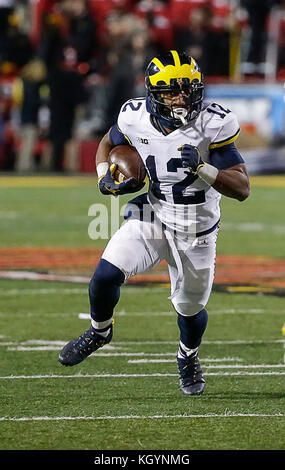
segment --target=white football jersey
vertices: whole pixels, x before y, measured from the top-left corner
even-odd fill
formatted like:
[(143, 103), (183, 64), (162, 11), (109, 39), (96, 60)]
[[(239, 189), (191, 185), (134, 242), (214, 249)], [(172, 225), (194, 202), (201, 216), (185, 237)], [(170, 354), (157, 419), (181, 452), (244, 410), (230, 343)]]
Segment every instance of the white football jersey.
[(203, 161), (210, 163), (208, 150), (220, 147), (234, 141), (239, 133), (239, 125), (235, 114), (216, 103), (204, 102), (201, 112), (196, 119), (166, 135), (164, 135), (155, 128), (150, 120), (150, 114), (146, 109), (146, 98), (136, 98), (128, 101), (123, 105), (118, 117), (118, 126), (131, 145), (137, 149), (146, 167), (150, 182), (148, 194), (149, 201), (158, 219), (168, 228), (183, 234), (197, 234), (208, 230), (218, 222), (220, 217), (220, 210), (219, 203), (221, 196), (215, 189), (186, 169), (182, 167), (181, 154), (180, 148), (185, 144), (190, 144), (199, 148)]

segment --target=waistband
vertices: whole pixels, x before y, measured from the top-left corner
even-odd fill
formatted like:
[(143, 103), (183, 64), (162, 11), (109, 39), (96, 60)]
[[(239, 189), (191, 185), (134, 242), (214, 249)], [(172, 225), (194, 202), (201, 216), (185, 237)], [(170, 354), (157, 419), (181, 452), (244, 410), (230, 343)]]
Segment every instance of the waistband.
[[(211, 233), (217, 228), (219, 227), (220, 223), (220, 218), (217, 223), (216, 223), (210, 228), (206, 230), (201, 232), (197, 232), (195, 235), (196, 238), (207, 235)], [(177, 233), (178, 232), (174, 229), (175, 230), (169, 229), (163, 222), (162, 225), (163, 230), (167, 230), (174, 234), (175, 236)]]
[(220, 218), (217, 223), (209, 229), (201, 232), (196, 233), (196, 237), (204, 236), (209, 234), (213, 232), (220, 224)]

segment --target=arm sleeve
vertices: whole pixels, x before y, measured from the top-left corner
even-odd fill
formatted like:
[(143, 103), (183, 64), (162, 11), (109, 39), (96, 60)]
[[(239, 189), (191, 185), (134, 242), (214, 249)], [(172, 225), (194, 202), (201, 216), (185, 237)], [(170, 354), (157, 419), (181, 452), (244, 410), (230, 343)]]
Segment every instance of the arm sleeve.
[(234, 142), (220, 147), (210, 150), (210, 163), (215, 167), (220, 170), (224, 170), (238, 164), (244, 163), (244, 161), (237, 148), (236, 148)]

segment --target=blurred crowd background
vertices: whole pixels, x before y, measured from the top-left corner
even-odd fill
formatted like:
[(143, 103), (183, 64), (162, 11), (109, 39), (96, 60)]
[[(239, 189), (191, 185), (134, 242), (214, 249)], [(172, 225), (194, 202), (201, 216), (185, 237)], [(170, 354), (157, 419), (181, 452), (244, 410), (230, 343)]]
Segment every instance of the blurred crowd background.
[[(0, 0), (0, 172), (83, 172), (95, 171), (93, 158), (99, 140), (114, 122), (122, 104), (131, 97), (145, 96), (144, 77), (145, 68), (153, 56), (172, 48), (188, 52), (197, 60), (205, 75), (206, 87), (232, 87), (242, 85), (272, 87), (276, 85), (283, 87), (285, 79), (285, 0), (29, 0)], [(280, 147), (284, 144), (285, 129), (280, 128), (273, 144), (271, 135), (267, 138), (267, 144)]]

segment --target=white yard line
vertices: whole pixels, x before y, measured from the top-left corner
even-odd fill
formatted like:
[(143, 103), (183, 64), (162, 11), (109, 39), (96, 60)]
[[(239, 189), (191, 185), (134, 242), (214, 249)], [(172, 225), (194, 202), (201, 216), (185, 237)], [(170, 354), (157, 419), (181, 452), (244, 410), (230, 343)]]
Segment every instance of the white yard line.
[[(262, 223), (239, 223), (225, 222), (223, 223), (222, 224), (222, 228), (229, 231), (254, 232), (262, 232), (267, 229), (267, 225)], [(271, 225), (269, 230), (273, 233), (280, 234), (285, 234), (285, 225)]]
[[(257, 309), (250, 309), (246, 310), (238, 309), (229, 309), (227, 310), (209, 310), (209, 316), (232, 315), (285, 315), (285, 310)], [(129, 312), (124, 311), (115, 312), (114, 318), (120, 317), (133, 318), (135, 317), (140, 318), (171, 317), (175, 320), (177, 314), (173, 311), (158, 311), (160, 312), (152, 311), (137, 312), (127, 311)], [(48, 317), (58, 317), (58, 318), (71, 315), (83, 320), (92, 321), (89, 313), (79, 313), (70, 311), (68, 312), (46, 312), (44, 315)], [(38, 316), (38, 311), (30, 312), (24, 311), (13, 313), (5, 311), (0, 311), (0, 315), (2, 318), (21, 317), (29, 317)], [(63, 294), (82, 294), (87, 295), (87, 291), (82, 291), (76, 288), (76, 292), (67, 289), (59, 291)], [(5, 294), (0, 292), (0, 299)], [(45, 294), (52, 294), (52, 292), (45, 292)], [(14, 297), (17, 294), (10, 294)], [(32, 295), (37, 295), (36, 293)]]
[[(260, 309), (233, 309), (211, 310), (209, 308), (209, 315), (221, 315), (225, 314), (227, 315), (231, 314), (234, 315), (241, 314), (251, 314), (249, 315), (256, 314), (256, 315), (263, 314), (279, 314), (281, 315), (285, 313), (285, 310)], [(153, 311), (135, 312), (122, 310), (115, 313), (115, 317), (121, 316), (140, 317), (145, 317), (152, 316), (150, 317), (169, 316), (176, 316), (175, 311)], [(90, 313), (79, 313), (78, 316), (79, 319), (90, 320)]]
[[(265, 344), (284, 343), (285, 339), (281, 339), (279, 340), (212, 340), (214, 341), (207, 340), (203, 340), (203, 344), (213, 345), (227, 345), (231, 344), (238, 345), (244, 345), (251, 344), (249, 345), (260, 344)], [(126, 345), (124, 346), (133, 345), (178, 345), (178, 341), (117, 341), (112, 343), (114, 345)]]
[[(62, 375), (51, 374), (49, 375), (18, 375), (0, 376), (0, 380), (35, 379), (62, 379), (101, 378), (147, 378), (160, 377), (158, 378), (167, 377), (177, 377), (177, 374), (167, 373), (159, 373), (145, 374), (84, 374)], [(278, 376), (281, 375), (285, 375), (285, 372), (247, 372), (239, 371), (237, 372), (207, 372), (203, 374), (206, 376), (249, 376), (253, 375), (266, 376), (274, 375)]]
[[(58, 289), (33, 289), (19, 290), (15, 289), (9, 290), (0, 290), (0, 297), (6, 296), (27, 295), (48, 295), (56, 293), (67, 294), (82, 294), (87, 295), (88, 293), (87, 289), (78, 289), (80, 288), (72, 289), (67, 288), (65, 289)], [(272, 315), (278, 314), (282, 316), (285, 312), (285, 310), (273, 310), (269, 308), (267, 309), (229, 309), (213, 310), (209, 309), (209, 315), (235, 315), (239, 314), (254, 315), (261, 315), (265, 314)], [(175, 318), (176, 314), (174, 310), (170, 311), (149, 311), (137, 312), (122, 310), (115, 313), (115, 317), (125, 316), (128, 317), (159, 317), (170, 316)], [(88, 320), (90, 321), (91, 318), (89, 313), (65, 312), (46, 312), (45, 315), (51, 316), (55, 316), (57, 315), (62, 316), (63, 314), (68, 315), (72, 314), (77, 315), (79, 319)], [(21, 315), (38, 315), (38, 312), (32, 312), (22, 311)], [(11, 316), (10, 312), (1, 311), (0, 316)]]
[(107, 420), (140, 419), (144, 420), (147, 419), (189, 419), (204, 418), (208, 419), (215, 418), (225, 418), (246, 417), (255, 418), (253, 417), (261, 418), (284, 417), (285, 414), (279, 413), (275, 414), (233, 413), (229, 412), (224, 414), (189, 414), (167, 415), (130, 415), (108, 416), (110, 415), (102, 416), (54, 416), (56, 417), (48, 416), (20, 417), (19, 418), (13, 417), (0, 417), (0, 421), (14, 421), (18, 422), (33, 421), (67, 421), (90, 420), (88, 421), (97, 420)]
[(84, 295), (88, 294), (88, 289), (87, 287), (85, 288), (49, 288), (27, 289), (6, 289), (8, 290), (1, 289), (0, 291), (0, 295), (2, 296), (6, 296), (29, 295), (48, 295), (56, 293), (67, 294), (84, 294)]
[[(263, 364), (243, 365), (239, 364), (223, 365), (211, 365), (205, 364), (206, 360), (205, 358), (204, 360), (200, 360), (201, 364), (205, 367), (210, 368), (224, 369), (228, 368), (231, 369), (235, 368), (242, 369), (251, 369), (258, 368), (256, 369), (269, 368), (284, 368), (285, 364)], [(172, 363), (177, 361), (174, 359), (136, 359), (134, 360), (128, 360), (128, 363), (136, 363), (134, 364), (141, 363)]]
[[(231, 345), (229, 344), (237, 345), (274, 344), (281, 344), (285, 343), (285, 337), (284, 339), (274, 340), (214, 340), (213, 341), (207, 340), (203, 340), (203, 344), (212, 345)], [(178, 345), (178, 341), (113, 341), (112, 345), (108, 345), (104, 346), (104, 349), (112, 349), (123, 346), (138, 345), (154, 345), (152, 346), (161, 345)], [(68, 341), (68, 339), (64, 340), (51, 341), (45, 340), (30, 340), (18, 343), (9, 341), (3, 342), (0, 341), (0, 346), (21, 346), (37, 344), (50, 346), (51, 345), (64, 346)]]
[[(29, 295), (48, 295), (56, 293), (66, 294), (87, 295), (87, 289), (74, 288), (59, 289), (53, 288), (55, 289), (26, 289), (20, 290), (16, 289), (6, 290), (0, 290), (0, 297), (6, 296)], [(213, 310), (209, 309), (209, 316), (218, 315), (284, 315), (285, 310), (273, 310), (269, 308), (267, 309), (229, 309)], [(176, 318), (176, 314), (174, 310), (170, 311), (149, 311), (137, 312), (122, 310), (115, 313), (115, 317), (122, 317), (120, 316), (129, 317), (171, 317)], [(50, 316), (77, 315), (79, 319), (91, 321), (90, 313), (64, 312), (46, 312), (45, 315)], [(29, 312), (25, 311), (12, 314), (10, 312), (0, 311), (0, 317), (11, 317), (11, 315), (29, 316), (38, 315), (38, 312)]]
[[(147, 360), (127, 361), (130, 362), (171, 362), (175, 361), (176, 352), (154, 353), (136, 352), (132, 353), (124, 352), (106, 352), (96, 351), (96, 357), (141, 357), (139, 356), (148, 357), (161, 357), (170, 356), (174, 359), (167, 360), (169, 359)], [(15, 347), (11, 346), (6, 349), (9, 351), (30, 351), (59, 351), (59, 347), (54, 345), (49, 346), (19, 346)], [(242, 362), (243, 359), (236, 357), (224, 357), (222, 358), (204, 358), (203, 361), (206, 362)], [(95, 353), (94, 355), (88, 357), (95, 357)]]

